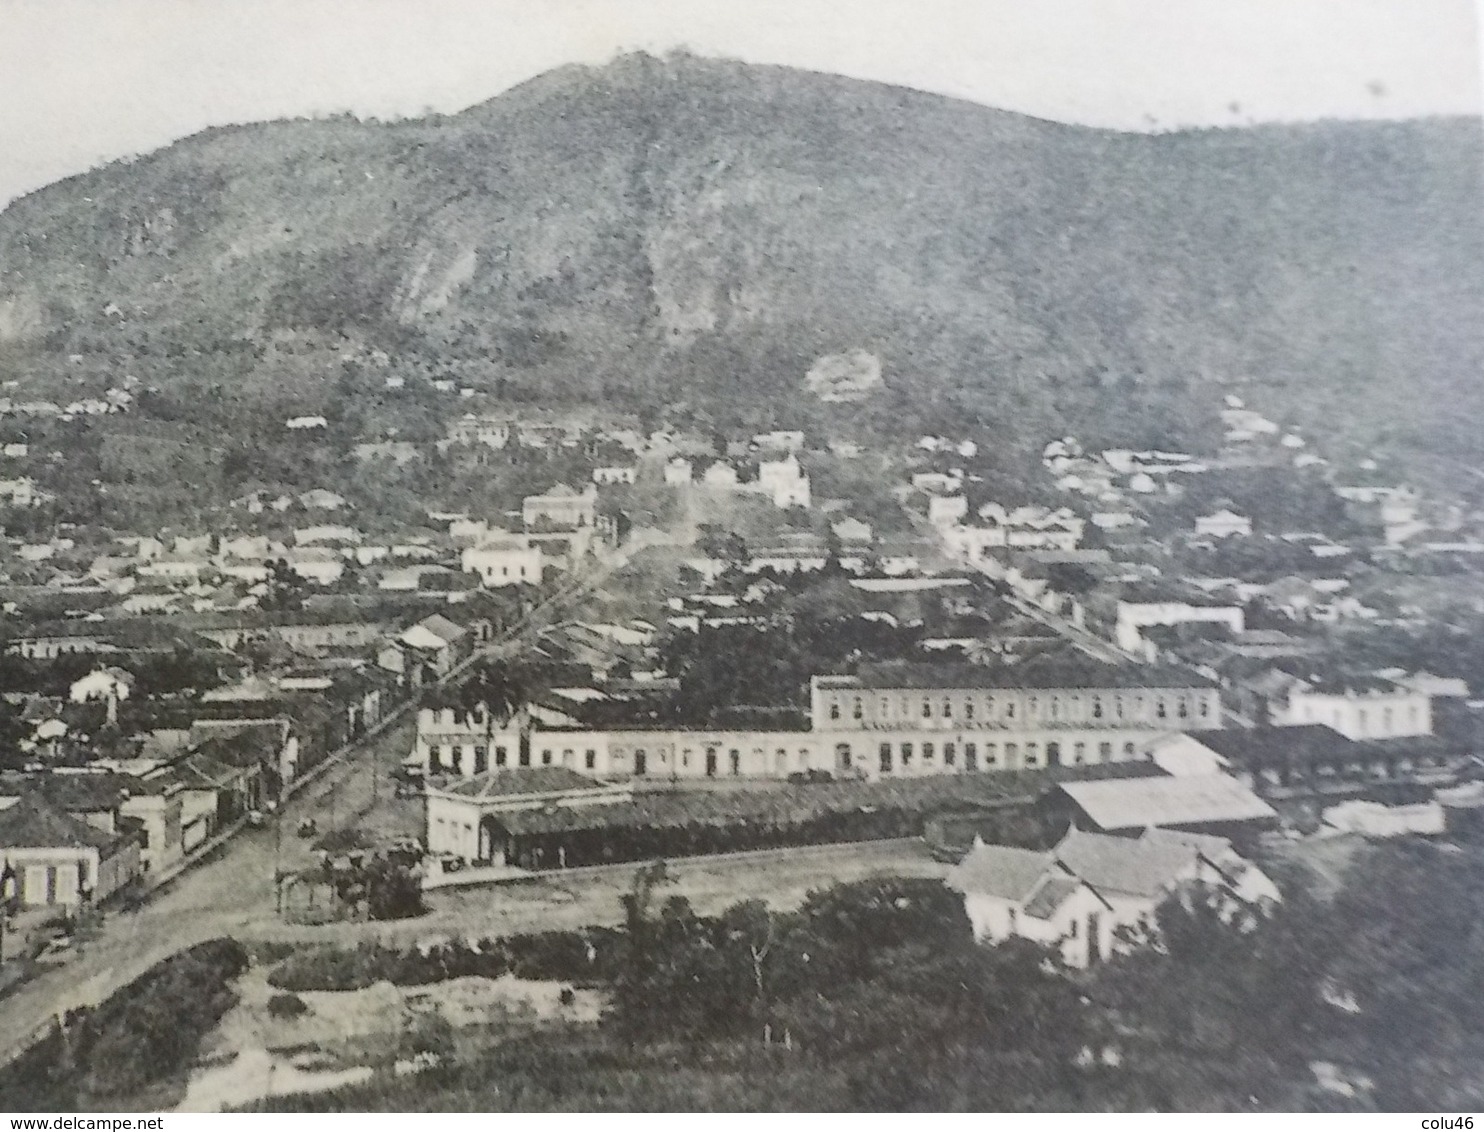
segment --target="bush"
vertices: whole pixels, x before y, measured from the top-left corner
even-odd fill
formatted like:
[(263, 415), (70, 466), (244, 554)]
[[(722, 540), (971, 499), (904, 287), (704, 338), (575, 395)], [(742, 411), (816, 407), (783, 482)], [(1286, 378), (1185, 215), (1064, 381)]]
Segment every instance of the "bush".
[(118, 1101), (184, 1068), (194, 1060), (202, 1038), (238, 1000), (230, 984), (247, 967), (248, 955), (236, 941), (220, 939), (203, 943), (168, 958), (122, 988), (93, 1010), (78, 1010), (69, 1015), (67, 1041), (54, 1036), (34, 1047), (0, 1074), (0, 1094), (14, 1111), (88, 1108), (90, 1096), (98, 1098), (106, 1108), (119, 1108)]
[(286, 993), (272, 995), (267, 1004), (267, 1011), (270, 1017), (282, 1020), (288, 1020), (297, 1019), (309, 1011), (309, 1006), (296, 994)]

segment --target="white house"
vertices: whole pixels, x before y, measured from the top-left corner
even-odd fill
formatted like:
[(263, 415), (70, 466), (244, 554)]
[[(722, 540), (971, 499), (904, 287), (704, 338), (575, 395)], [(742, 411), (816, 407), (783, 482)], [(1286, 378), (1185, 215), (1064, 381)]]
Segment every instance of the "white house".
[(1059, 947), (1063, 961), (1073, 967), (1085, 967), (1125, 947), (1119, 929), (1153, 927), (1154, 913), (1165, 900), (1183, 890), (1217, 891), (1237, 903), (1257, 908), (1282, 898), (1273, 882), (1234, 851), (1226, 839), (1154, 829), (1137, 838), (1087, 833), (1073, 828), (1052, 850), (1041, 852), (976, 842), (973, 848), (949, 874), (945, 883), (963, 894), (966, 912), (979, 942), (996, 943), (1013, 936)]
[(69, 690), (69, 699), (74, 703), (103, 702), (115, 702), (127, 700), (133, 692), (136, 681), (132, 673), (117, 667), (106, 666), (97, 668), (73, 682)]
[(1279, 726), (1323, 724), (1352, 740), (1384, 739), (1433, 735), (1431, 699), (1427, 692), (1414, 687), (1406, 687), (1382, 677), (1354, 676), (1333, 680), (1295, 679), (1288, 686), (1286, 702), (1280, 700), (1272, 707), (1272, 724)]
[(593, 470), (592, 477), (593, 482), (600, 485), (632, 484), (636, 482), (637, 470), (634, 466), (599, 466)]
[(1224, 538), (1236, 536), (1250, 536), (1252, 532), (1252, 519), (1228, 509), (1220, 509), (1210, 514), (1198, 517), (1195, 522), (1195, 531), (1197, 535), (1214, 538)]
[(295, 431), (322, 430), (328, 427), (327, 419), (322, 416), (300, 416), (287, 419), (285, 426), (288, 430)]
[(672, 486), (682, 486), (691, 484), (693, 480), (694, 469), (691, 461), (680, 457), (675, 457), (668, 461), (664, 468), (663, 477), (666, 484)]
[(527, 539), (504, 535), (493, 535), (462, 551), (461, 566), (465, 572), (477, 574), (483, 587), (492, 588), (540, 583), (543, 575), (543, 554), (539, 545), (534, 545)]
[(1243, 633), (1245, 626), (1244, 612), (1240, 606), (1200, 605), (1181, 601), (1145, 602), (1119, 601), (1114, 632), (1115, 643), (1128, 653), (1140, 650), (1143, 644), (1142, 629), (1155, 626), (1170, 626), (1182, 624), (1214, 624), (1224, 626), (1234, 634)]

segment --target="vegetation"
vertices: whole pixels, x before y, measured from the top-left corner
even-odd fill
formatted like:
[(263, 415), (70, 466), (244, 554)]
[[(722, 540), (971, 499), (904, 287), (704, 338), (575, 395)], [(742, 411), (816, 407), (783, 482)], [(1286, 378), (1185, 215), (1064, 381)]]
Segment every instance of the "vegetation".
[[(610, 1007), (600, 1027), (524, 1037), (408, 1081), (387, 1079), (292, 1103), (316, 1110), (379, 1109), (460, 1110), (1041, 1110), (1474, 1110), (1484, 1098), (1484, 1033), (1475, 1011), (1484, 954), (1484, 850), (1402, 842), (1362, 849), (1332, 899), (1312, 898), (1299, 874), (1283, 877), (1287, 899), (1273, 916), (1234, 922), (1215, 904), (1173, 901), (1158, 914), (1157, 946), (1143, 947), (1086, 975), (1059, 970), (1046, 953), (1019, 940), (991, 949), (973, 944), (959, 899), (934, 881), (881, 879), (813, 894), (796, 913), (744, 902), (715, 917), (699, 917), (682, 898), (661, 899), (664, 869), (645, 870), (628, 899), (625, 929), (598, 942), (599, 966), (610, 991)], [(1321, 1085), (1312, 1063), (1328, 1062), (1343, 1087)]]
[(196, 1055), (200, 1041), (237, 1001), (231, 982), (247, 967), (248, 955), (236, 941), (221, 939), (203, 943), (174, 955), (110, 996), (99, 1008), (71, 1012), (65, 1026), (0, 1071), (0, 1094), (12, 1111), (67, 1111), (97, 1107), (112, 1111), (124, 1107), (122, 1101), (186, 1068)]
[[(264, 484), (366, 480), (367, 499), (411, 500), (432, 460), (364, 474), (343, 456), (358, 439), (433, 439), (456, 396), (432, 385), (445, 380), (509, 405), (596, 403), (646, 412), (677, 404), (721, 431), (814, 423), (822, 408), (883, 436), (999, 425), (996, 446), (1006, 457), (1068, 430), (1102, 442), (1170, 447), (1201, 431), (1218, 387), (1251, 384), (1281, 421), (1308, 418), (1364, 451), (1381, 439), (1421, 464), (1433, 451), (1472, 462), (1484, 336), (1471, 313), (1484, 306), (1477, 128), (1469, 121), (1338, 123), (1132, 135), (1073, 128), (879, 84), (681, 56), (624, 58), (600, 69), (563, 68), (456, 116), (389, 123), (302, 120), (207, 131), (156, 154), (75, 177), (18, 201), (0, 216), (0, 300), (21, 313), (0, 352), (0, 370), (92, 393), (125, 372), (143, 380), (136, 413), (85, 427), (99, 464), (65, 486), (70, 506), (96, 514), (164, 499), (184, 510)], [(880, 357), (886, 386), (860, 406), (800, 405), (802, 377), (819, 356), (858, 347)], [(328, 417), (331, 444), (285, 434), (282, 420), (300, 411)], [(267, 228), (294, 233), (292, 245), (253, 239)], [(472, 234), (457, 252), (440, 242), (449, 230)]]

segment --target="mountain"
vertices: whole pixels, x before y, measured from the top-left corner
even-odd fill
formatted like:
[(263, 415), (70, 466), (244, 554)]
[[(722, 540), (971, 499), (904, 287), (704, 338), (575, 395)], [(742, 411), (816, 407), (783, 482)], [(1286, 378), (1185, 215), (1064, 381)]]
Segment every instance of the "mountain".
[(887, 405), (999, 422), (1007, 436), (1037, 439), (1126, 406), (1214, 405), (1216, 389), (1245, 389), (1265, 409), (1315, 423), (1355, 449), (1388, 444), (1415, 457), (1481, 462), (1475, 421), (1484, 416), (1484, 148), (1476, 119), (1283, 125), (1136, 135), (1052, 123), (923, 93), (814, 73), (677, 56), (632, 55), (600, 68), (563, 67), (457, 115), (409, 121), (302, 120), (209, 130), (156, 153), (73, 177), (13, 203), (0, 217), (0, 377), (126, 370), (184, 397), (311, 402), (331, 389), (342, 358), (381, 349), (399, 366), (535, 398), (745, 405), (799, 402), (805, 373), (820, 355), (864, 348), (882, 360)]

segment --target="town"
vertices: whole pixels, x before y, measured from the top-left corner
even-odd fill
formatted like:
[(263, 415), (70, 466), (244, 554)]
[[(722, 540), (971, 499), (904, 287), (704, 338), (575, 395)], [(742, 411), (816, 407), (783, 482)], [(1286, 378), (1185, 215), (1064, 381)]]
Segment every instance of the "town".
[[(266, 485), (205, 509), (199, 521), (123, 530), (67, 465), (81, 448), (68, 431), (137, 421), (150, 392), (133, 379), (66, 406), (12, 393), (0, 402), (5, 540), (0, 566), (0, 898), (0, 1010), (15, 1012), (13, 1057), (55, 1026), (57, 986), (88, 974), (62, 1005), (85, 1006), (189, 940), (241, 929), (305, 943), (346, 925), (498, 925), (522, 885), (559, 875), (594, 878), (591, 900), (612, 899), (650, 863), (715, 858), (724, 894), (738, 900), (787, 869), (803, 888), (890, 873), (938, 878), (959, 896), (977, 941), (1032, 940), (1079, 970), (1146, 943), (1162, 906), (1196, 886), (1257, 915), (1283, 902), (1289, 866), (1336, 844), (1407, 836), (1468, 841), (1484, 830), (1476, 651), (1463, 626), (1484, 619), (1477, 567), (1484, 516), (1390, 477), (1374, 457), (1325, 456), (1323, 438), (1271, 420), (1234, 393), (1213, 404), (1200, 448), (1118, 449), (1071, 436), (1047, 437), (1024, 474), (1007, 475), (989, 424), (887, 444), (849, 416), (880, 384), (879, 363), (856, 355), (821, 359), (801, 386), (820, 408), (807, 425), (751, 432), (592, 410), (512, 409), (473, 389), (387, 377), (386, 392), (441, 406), (442, 428), (430, 441), (357, 433), (319, 413), (285, 418), (276, 446), (338, 475), (294, 493)], [(110, 934), (188, 901), (198, 906), (125, 963), (111, 962)], [(386, 485), (418, 485), (420, 511)], [(571, 922), (523, 911), (532, 930)]]

